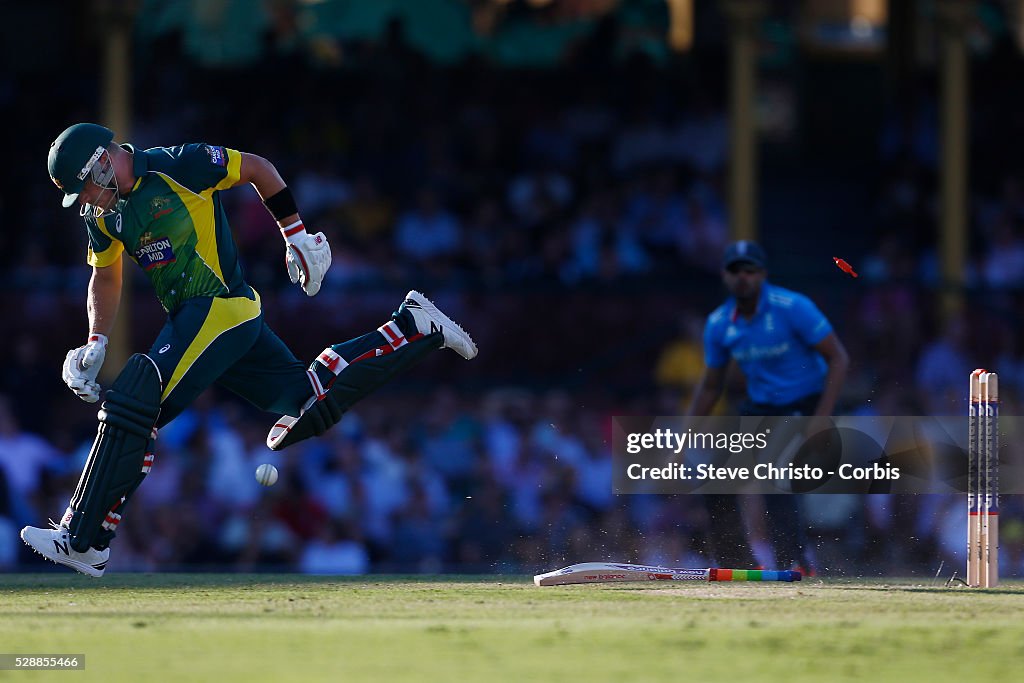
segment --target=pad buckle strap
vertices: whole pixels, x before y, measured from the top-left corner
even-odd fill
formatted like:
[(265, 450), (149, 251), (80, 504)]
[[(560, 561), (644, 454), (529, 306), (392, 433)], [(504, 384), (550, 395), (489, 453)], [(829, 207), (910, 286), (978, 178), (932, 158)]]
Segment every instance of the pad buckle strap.
[(313, 370), (306, 370), (307, 375), (317, 400), (323, 400), (326, 396), (326, 392), (319, 378)]
[(105, 520), (102, 522), (102, 528), (108, 531), (115, 531), (123, 516), (115, 512), (111, 511), (107, 513)]
[(318, 356), (317, 360), (333, 373), (337, 375), (350, 364), (336, 352), (332, 348), (328, 347)]
[(395, 321), (390, 321), (378, 327), (378, 330), (385, 338), (392, 349), (397, 349), (409, 343)]

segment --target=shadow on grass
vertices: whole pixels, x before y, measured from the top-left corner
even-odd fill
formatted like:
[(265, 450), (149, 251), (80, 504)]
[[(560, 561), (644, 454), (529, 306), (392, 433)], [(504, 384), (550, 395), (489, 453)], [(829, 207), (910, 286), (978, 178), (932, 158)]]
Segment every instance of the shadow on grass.
[(524, 575), (470, 575), (448, 574), (430, 575), (402, 574), (345, 576), (329, 575), (241, 573), (113, 573), (98, 579), (67, 572), (47, 573), (0, 574), (0, 590), (71, 588), (78, 590), (103, 590), (117, 588), (135, 588), (153, 590), (191, 588), (195, 589), (227, 587), (237, 588), (279, 586), (381, 585), (390, 583), (437, 584), (468, 583), (485, 584), (521, 584), (532, 583), (532, 577)]

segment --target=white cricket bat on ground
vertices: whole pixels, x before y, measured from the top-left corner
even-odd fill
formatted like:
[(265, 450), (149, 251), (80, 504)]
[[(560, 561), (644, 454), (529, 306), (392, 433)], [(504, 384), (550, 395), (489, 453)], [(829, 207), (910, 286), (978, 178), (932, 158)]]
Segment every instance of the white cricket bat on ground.
[(780, 581), (787, 582), (800, 581), (802, 577), (800, 571), (740, 570), (713, 568), (699, 569), (671, 568), (632, 564), (591, 562), (576, 564), (557, 570), (534, 576), (535, 586), (545, 586), (588, 583), (653, 581)]

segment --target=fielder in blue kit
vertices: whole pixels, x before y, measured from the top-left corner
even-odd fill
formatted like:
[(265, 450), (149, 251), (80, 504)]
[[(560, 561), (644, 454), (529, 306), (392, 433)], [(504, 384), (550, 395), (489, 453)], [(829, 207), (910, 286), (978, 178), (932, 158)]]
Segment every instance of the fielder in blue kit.
[[(61, 132), (49, 149), (48, 169), (52, 182), (64, 192), (63, 206), (79, 205), (89, 239), (87, 263), (93, 268), (87, 294), (88, 331), (85, 344), (68, 352), (63, 367), (63, 380), (79, 398), (92, 404), (102, 398), (97, 435), (75, 492), (60, 522), (50, 528), (24, 527), (22, 541), (44, 557), (96, 578), (105, 572), (112, 542), (130, 499), (154, 464), (157, 430), (172, 420), (206, 389), (215, 383), (266, 411), (279, 414), (268, 435), (267, 446), (275, 451), (330, 429), (352, 405), (435, 350), (448, 347), (469, 360), (478, 354), (471, 337), (418, 291), (410, 291), (391, 318), (374, 331), (325, 348), (311, 363), (300, 362), (265, 322), (259, 294), (247, 283), (219, 192), (251, 184), (281, 229), (288, 275), (309, 296), (317, 295), (332, 259), (326, 235), (307, 233), (293, 196), (273, 164), (260, 156), (202, 142), (143, 150), (113, 142), (113, 131), (97, 124), (78, 123)], [(122, 260), (125, 255), (143, 269), (168, 319), (147, 353), (134, 354), (104, 393), (97, 380), (120, 301)]]
[[(692, 415), (708, 415), (723, 392), (729, 361), (735, 362), (746, 378), (747, 399), (740, 408), (740, 415), (761, 416), (831, 416), (849, 366), (849, 356), (826, 317), (807, 296), (767, 283), (766, 257), (759, 244), (741, 240), (729, 246), (723, 260), (722, 279), (732, 296), (708, 316), (704, 332), (705, 371), (688, 411)], [(768, 525), (779, 568), (807, 567), (808, 560), (804, 552), (804, 530), (800, 522), (799, 495), (766, 495)], [(752, 565), (754, 559), (744, 533), (736, 496), (707, 495), (712, 539), (717, 559), (725, 566)]]

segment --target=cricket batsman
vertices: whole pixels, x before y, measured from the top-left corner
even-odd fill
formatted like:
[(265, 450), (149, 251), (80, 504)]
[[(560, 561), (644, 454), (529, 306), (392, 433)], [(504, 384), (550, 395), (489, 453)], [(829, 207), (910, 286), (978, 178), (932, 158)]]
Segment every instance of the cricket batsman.
[(324, 233), (308, 234), (292, 194), (273, 164), (262, 157), (220, 146), (197, 143), (141, 150), (129, 144), (114, 144), (112, 130), (93, 123), (78, 123), (61, 132), (48, 151), (48, 173), (64, 194), (63, 206), (80, 205), (88, 236), (87, 262), (93, 269), (87, 292), (88, 334), (83, 345), (68, 352), (63, 365), (63, 380), (76, 395), (90, 404), (100, 400), (102, 391), (97, 379), (120, 302), (122, 258), (125, 254), (145, 271), (168, 318), (148, 352), (133, 354), (103, 396), (97, 434), (76, 490), (59, 524), (51, 522), (51, 528), (24, 527), (21, 539), (43, 557), (93, 577), (103, 576), (112, 544), (130, 498), (153, 466), (157, 433), (213, 383), (230, 390), (262, 409), (279, 415), (266, 440), (274, 451), (328, 430), (356, 402), (436, 349), (449, 348), (468, 360), (478, 355), (471, 337), (418, 292), (411, 290), (391, 318), (376, 330), (326, 349), (309, 365), (301, 363), (265, 322), (259, 295), (246, 281), (219, 192), (251, 183), (281, 230), (289, 278), (315, 297), (331, 264), (331, 250)]

